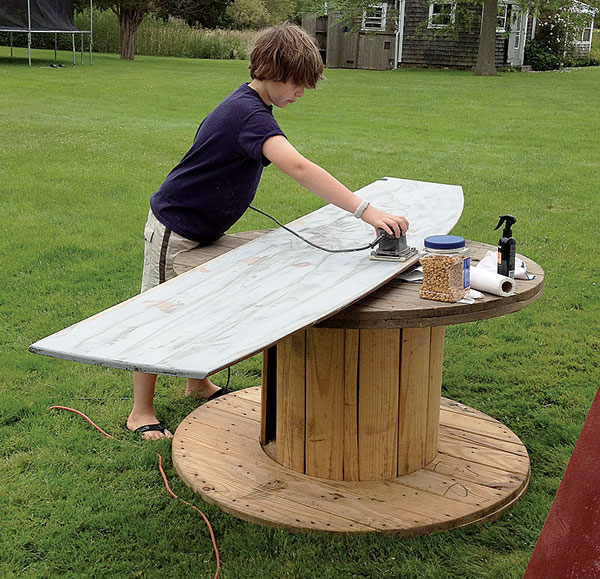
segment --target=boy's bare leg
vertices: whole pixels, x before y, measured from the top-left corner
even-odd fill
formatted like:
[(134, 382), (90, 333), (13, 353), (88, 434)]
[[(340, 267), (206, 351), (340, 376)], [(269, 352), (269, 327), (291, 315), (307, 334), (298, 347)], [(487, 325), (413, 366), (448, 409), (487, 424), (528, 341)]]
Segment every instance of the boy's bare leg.
[[(132, 431), (144, 425), (155, 424), (159, 422), (155, 415), (153, 402), (157, 375), (153, 374), (149, 374), (138, 372), (133, 372), (134, 392), (134, 401), (133, 408), (127, 420), (127, 428)], [(172, 438), (172, 433), (165, 429), (164, 434), (158, 431), (151, 431), (147, 432), (142, 435), (143, 439), (151, 439)]]
[(221, 389), (211, 382), (208, 378), (200, 379), (188, 378), (186, 386), (185, 395), (200, 399), (207, 399)]

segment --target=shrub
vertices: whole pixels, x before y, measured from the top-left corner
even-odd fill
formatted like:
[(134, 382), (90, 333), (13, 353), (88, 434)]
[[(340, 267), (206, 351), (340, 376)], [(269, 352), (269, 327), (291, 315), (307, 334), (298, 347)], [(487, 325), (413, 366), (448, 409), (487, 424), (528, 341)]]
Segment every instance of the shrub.
[(600, 61), (592, 56), (578, 56), (564, 57), (561, 61), (541, 39), (537, 38), (527, 42), (525, 49), (525, 64), (530, 64), (535, 71), (544, 71), (557, 69), (561, 67), (577, 67), (596, 66), (600, 65)]
[(560, 67), (560, 61), (551, 51), (544, 42), (538, 39), (533, 39), (528, 41), (525, 47), (524, 63), (532, 66), (533, 70), (540, 71), (544, 71), (556, 69)]
[(590, 56), (580, 57), (570, 60), (566, 61), (564, 64), (565, 67), (579, 67), (596, 66), (600, 65), (600, 61)]

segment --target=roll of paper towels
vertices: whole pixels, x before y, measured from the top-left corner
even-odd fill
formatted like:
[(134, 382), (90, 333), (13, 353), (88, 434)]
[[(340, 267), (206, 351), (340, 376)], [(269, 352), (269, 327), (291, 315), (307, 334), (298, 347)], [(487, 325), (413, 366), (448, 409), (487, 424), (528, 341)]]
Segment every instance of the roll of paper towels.
[(515, 282), (512, 278), (505, 276), (476, 267), (471, 269), (470, 276), (470, 286), (474, 289), (490, 293), (500, 296), (505, 297), (514, 295)]

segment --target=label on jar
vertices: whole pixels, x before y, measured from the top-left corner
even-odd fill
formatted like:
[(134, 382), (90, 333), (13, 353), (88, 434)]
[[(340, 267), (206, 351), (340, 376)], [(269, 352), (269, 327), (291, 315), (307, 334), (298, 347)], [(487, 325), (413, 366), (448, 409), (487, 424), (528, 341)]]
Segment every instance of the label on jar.
[(468, 257), (464, 259), (463, 272), (463, 287), (464, 289), (469, 288), (470, 284), (470, 258)]

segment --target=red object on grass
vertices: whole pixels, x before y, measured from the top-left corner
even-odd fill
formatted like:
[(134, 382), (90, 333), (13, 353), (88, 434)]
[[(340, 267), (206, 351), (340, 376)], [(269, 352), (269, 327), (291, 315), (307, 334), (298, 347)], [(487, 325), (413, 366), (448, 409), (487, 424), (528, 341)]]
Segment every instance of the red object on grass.
[[(218, 578), (220, 567), (220, 556), (216, 541), (215, 535), (212, 527), (206, 515), (199, 509), (192, 504), (186, 501), (174, 493), (170, 487), (164, 470), (162, 464), (162, 457), (159, 453), (155, 453), (158, 457), (158, 466), (166, 489), (172, 497), (179, 500), (186, 505), (189, 506), (201, 515), (209, 531), (216, 559), (216, 569), (214, 579)], [(93, 422), (87, 415), (75, 409), (64, 406), (55, 405), (48, 408), (72, 412), (82, 417), (98, 431), (106, 437), (122, 443), (129, 444), (137, 448), (141, 448), (138, 445), (117, 439), (111, 435), (107, 433)]]
[(525, 573), (523, 579), (587, 579), (600, 578), (600, 388), (593, 402), (565, 472)]

